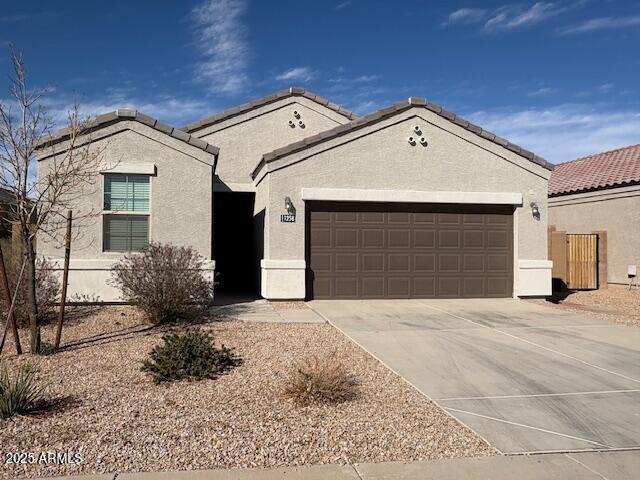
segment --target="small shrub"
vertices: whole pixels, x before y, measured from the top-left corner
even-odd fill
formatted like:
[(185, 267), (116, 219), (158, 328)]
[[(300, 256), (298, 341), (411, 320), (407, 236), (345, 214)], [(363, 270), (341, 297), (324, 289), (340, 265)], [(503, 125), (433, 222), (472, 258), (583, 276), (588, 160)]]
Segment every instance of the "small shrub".
[(55, 353), (55, 348), (54, 344), (45, 341), (41, 341), (40, 345), (40, 349), (38, 353), (38, 354), (42, 356), (46, 356), (51, 355)]
[(11, 376), (5, 364), (0, 367), (0, 417), (7, 418), (19, 414), (27, 413), (32, 410), (36, 409), (43, 401), (43, 387), (38, 383), (37, 376), (38, 369), (31, 364), (27, 363), (19, 367), (14, 377)]
[(197, 330), (192, 330), (185, 333), (169, 334), (162, 337), (163, 343), (154, 347), (143, 362), (142, 370), (151, 373), (156, 383), (178, 380), (185, 378), (192, 379), (212, 379), (239, 364), (240, 360), (231, 349), (227, 348), (223, 345), (219, 348), (215, 347), (212, 336), (208, 333)]
[(190, 247), (181, 247), (170, 244), (151, 243), (140, 253), (133, 253), (125, 256), (113, 269), (113, 284), (121, 290), (123, 299), (141, 308), (151, 322), (160, 323), (191, 318), (203, 312), (212, 303), (213, 293), (213, 284), (205, 278), (202, 270), (204, 259)]
[(289, 377), (284, 392), (285, 396), (292, 399), (296, 404), (304, 406), (314, 403), (340, 403), (355, 398), (358, 384), (353, 375), (349, 373), (344, 364), (337, 359), (335, 353), (326, 357), (312, 356), (307, 358), (295, 366)]
[[(61, 290), (61, 283), (52, 266), (45, 258), (38, 258), (36, 261), (36, 296), (38, 311), (38, 320), (39, 324), (47, 324), (52, 322), (56, 317), (56, 303), (59, 298)], [(16, 300), (14, 311), (19, 326), (23, 327), (27, 326), (29, 322), (28, 315), (28, 287), (26, 273), (24, 273), (21, 281), (20, 286)], [(14, 261), (9, 263), (8, 270), (8, 277), (12, 295), (15, 290), (19, 276), (22, 264)]]

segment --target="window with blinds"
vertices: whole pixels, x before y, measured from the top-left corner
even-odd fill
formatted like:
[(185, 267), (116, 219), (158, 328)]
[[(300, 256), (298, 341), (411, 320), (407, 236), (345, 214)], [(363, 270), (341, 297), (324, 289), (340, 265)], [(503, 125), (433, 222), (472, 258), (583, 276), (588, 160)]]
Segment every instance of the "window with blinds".
[(145, 175), (106, 175), (104, 179), (104, 209), (110, 211), (149, 212), (149, 176)]
[(115, 175), (105, 175), (104, 182), (104, 210), (108, 212), (103, 215), (103, 251), (126, 252), (142, 250), (148, 243), (149, 239), (149, 176), (143, 175)]

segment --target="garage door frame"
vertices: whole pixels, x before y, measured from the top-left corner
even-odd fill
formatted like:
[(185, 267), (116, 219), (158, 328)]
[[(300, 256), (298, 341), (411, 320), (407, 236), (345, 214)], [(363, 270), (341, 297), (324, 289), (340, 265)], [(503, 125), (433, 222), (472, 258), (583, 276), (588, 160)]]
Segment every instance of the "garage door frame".
[[(440, 220), (436, 221), (439, 225), (432, 227), (436, 231), (454, 231), (463, 232), (470, 228), (466, 221), (465, 214), (499, 215), (508, 218), (507, 225), (497, 228), (502, 231), (508, 229), (508, 245), (501, 250), (504, 258), (504, 251), (509, 253), (506, 258), (508, 262), (500, 277), (508, 283), (501, 289), (499, 294), (490, 294), (486, 279), (497, 278), (494, 274), (486, 272), (488, 260), (491, 251), (485, 242), (482, 250), (468, 250), (469, 254), (482, 251), (485, 257), (483, 263), (484, 275), (476, 275), (475, 278), (483, 278), (483, 294), (442, 295), (438, 295), (440, 286), (434, 287), (435, 298), (512, 297), (515, 290), (517, 279), (515, 270), (517, 246), (517, 210), (513, 204), (471, 204), (427, 203), (323, 201), (306, 201), (305, 203), (305, 256), (307, 268), (306, 275), (306, 299), (317, 298), (330, 298), (314, 296), (314, 276), (311, 259), (311, 230), (313, 226), (311, 212), (384, 212), (385, 214), (393, 212), (411, 213), (454, 214), (460, 217), (459, 227), (442, 226)], [(412, 272), (405, 275), (412, 278), (409, 294), (392, 294), (389, 281), (394, 277), (402, 278), (403, 274), (392, 275), (387, 272), (380, 275), (386, 278), (383, 297), (362, 296), (362, 283), (358, 288), (358, 295), (332, 296), (332, 298), (434, 298), (431, 294), (415, 293), (414, 283), (420, 276)], [(392, 252), (385, 240), (385, 248), (379, 253), (385, 253), (385, 269), (387, 268), (390, 256), (386, 254)], [(419, 251), (412, 241), (411, 248), (406, 248), (404, 253), (412, 255)], [(395, 227), (387, 225), (391, 217), (385, 216), (385, 224), (383, 228), (386, 232), (393, 231)], [(462, 283), (475, 275), (461, 272), (456, 276), (463, 279)], [(331, 290), (334, 294), (337, 287), (336, 279), (341, 275), (331, 276), (333, 284)], [(358, 282), (368, 275), (359, 272), (349, 276), (358, 278)], [(440, 271), (433, 279), (445, 279), (450, 276)], [(457, 255), (464, 257), (468, 254), (463, 252), (464, 248), (460, 242)], [(415, 217), (411, 215), (410, 229), (413, 233)], [(437, 254), (438, 246), (431, 248), (430, 252)], [(361, 228), (362, 217), (359, 217), (357, 228)], [(336, 223), (337, 217), (332, 217), (331, 223)], [(483, 224), (482, 229), (493, 230)], [(331, 265), (334, 265), (335, 258), (331, 258)], [(360, 270), (360, 259), (357, 264)], [(455, 278), (455, 273), (449, 277)], [(435, 267), (438, 272), (440, 267)], [(489, 220), (485, 217), (485, 223)]]

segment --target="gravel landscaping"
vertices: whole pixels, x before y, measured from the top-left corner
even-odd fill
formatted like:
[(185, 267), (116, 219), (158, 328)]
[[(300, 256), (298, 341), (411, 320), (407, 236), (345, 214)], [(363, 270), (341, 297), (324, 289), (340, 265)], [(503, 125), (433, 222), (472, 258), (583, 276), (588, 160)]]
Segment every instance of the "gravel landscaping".
[(552, 305), (597, 315), (615, 322), (627, 325), (640, 326), (640, 288), (634, 287), (631, 290), (627, 287), (610, 287), (606, 289), (587, 291), (577, 291), (572, 293), (562, 300), (557, 300), (558, 304), (550, 303)]
[[(212, 332), (217, 342), (236, 349), (244, 363), (217, 379), (156, 385), (140, 368), (141, 359), (160, 341), (162, 329), (145, 324), (133, 309), (126, 307), (107, 307), (67, 326), (63, 336), (68, 348), (56, 355), (37, 358), (49, 396), (57, 401), (46, 411), (0, 421), (0, 444), (4, 453), (47, 451), (81, 453), (81, 464), (3, 465), (0, 469), (0, 478), (8, 478), (122, 471), (185, 470), (224, 467), (265, 467), (310, 464), (425, 460), (451, 457), (491, 455), (496, 452), (478, 436), (435, 405), (329, 325), (281, 324), (240, 322), (232, 319), (211, 318), (200, 326)], [(358, 398), (341, 404), (298, 407), (281, 396), (290, 367), (306, 354), (327, 355), (335, 351), (359, 380)], [(27, 354), (19, 358), (5, 352), (3, 357), (11, 366), (30, 359)], [(45, 341), (52, 339), (49, 327), (43, 333)]]

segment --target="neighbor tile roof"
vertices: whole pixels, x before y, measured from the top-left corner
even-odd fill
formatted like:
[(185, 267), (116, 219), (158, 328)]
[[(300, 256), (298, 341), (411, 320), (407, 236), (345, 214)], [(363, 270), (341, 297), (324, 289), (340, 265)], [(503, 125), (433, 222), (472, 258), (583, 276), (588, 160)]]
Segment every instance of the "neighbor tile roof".
[(187, 132), (192, 132), (225, 120), (284, 98), (295, 96), (304, 97), (309, 99), (352, 120), (359, 117), (356, 114), (338, 105), (332, 103), (326, 99), (304, 89), (297, 87), (290, 88), (275, 93), (229, 109), (192, 123), (191, 123), (181, 129)]
[[(94, 130), (102, 128), (120, 121), (126, 120), (139, 122), (152, 128), (214, 155), (218, 155), (219, 151), (218, 147), (213, 146), (208, 143), (177, 128), (172, 127), (157, 120), (136, 110), (130, 109), (119, 109), (114, 111), (97, 116), (88, 123), (87, 129)], [(69, 128), (62, 129), (40, 138), (36, 146), (39, 149), (59, 143), (69, 138)]]
[(568, 194), (588, 190), (600, 189), (615, 186), (640, 183), (640, 144), (639, 144), (588, 156), (564, 163), (556, 165), (549, 182), (549, 196)]
[(255, 178), (260, 169), (266, 164), (288, 154), (305, 149), (311, 146), (348, 133), (352, 131), (369, 125), (416, 106), (425, 108), (471, 132), (503, 147), (549, 170), (553, 170), (554, 166), (543, 158), (484, 129), (441, 107), (428, 101), (424, 98), (411, 97), (406, 101), (400, 102), (367, 115), (358, 118), (348, 123), (306, 138), (263, 155), (261, 162), (257, 165), (252, 174), (252, 178)]

